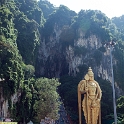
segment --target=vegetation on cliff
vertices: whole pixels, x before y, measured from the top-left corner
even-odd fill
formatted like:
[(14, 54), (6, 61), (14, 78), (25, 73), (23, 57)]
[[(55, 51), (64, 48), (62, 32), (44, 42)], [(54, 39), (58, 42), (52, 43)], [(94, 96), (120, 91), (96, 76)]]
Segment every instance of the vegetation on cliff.
[[(1, 4), (0, 11), (0, 78), (1, 82), (0, 87), (1, 87), (1, 91), (0, 91), (3, 96), (4, 100), (8, 100), (8, 113), (9, 113), (8, 117), (13, 118), (15, 122), (16, 121), (20, 122), (25, 123), (29, 122), (29, 120), (34, 120), (34, 122), (39, 122), (41, 118), (36, 118), (38, 114), (38, 113), (42, 112), (45, 113), (43, 117), (43, 118), (47, 115), (52, 115), (49, 117), (56, 119), (57, 119), (59, 107), (59, 96), (57, 92), (57, 87), (59, 86), (59, 82), (57, 80), (53, 79), (44, 79), (46, 78), (36, 79), (35, 76), (35, 68), (34, 68), (37, 56), (38, 49), (37, 49), (40, 42), (40, 36), (41, 36), (40, 32), (44, 22), (44, 18), (42, 14), (42, 11), (38, 6), (37, 2), (34, 0), (26, 1), (12, 0), (10, 1), (1, 1), (0, 6)], [(49, 101), (51, 98), (51, 102), (49, 106), (50, 107), (44, 110), (40, 110), (37, 105), (42, 103), (42, 104), (46, 105), (46, 103), (45, 99), (49, 96)], [(17, 99), (17, 101), (12, 101), (11, 97), (16, 94), (20, 94)], [(41, 89), (46, 91), (44, 96), (41, 95), (40, 96)], [(48, 94), (52, 94), (52, 96), (51, 96)], [(37, 82), (39, 82), (38, 86)], [(54, 109), (53, 111), (53, 107), (54, 105)], [(42, 100), (43, 98), (44, 97), (44, 100)]]
[[(77, 98), (77, 86), (80, 81), (87, 70), (88, 66), (89, 65), (83, 64), (78, 67), (78, 72), (74, 75), (69, 74), (69, 64), (64, 60), (68, 60), (71, 58), (67, 58), (66, 54), (70, 57), (67, 52), (67, 48), (72, 49), (73, 54), (77, 57), (83, 57), (89, 54), (89, 61), (86, 63), (96, 64), (98, 67), (101, 63), (103, 54), (105, 53), (105, 49), (103, 46), (98, 49), (92, 51), (88, 51), (87, 47), (76, 45), (78, 40), (83, 39), (88, 39), (92, 35), (94, 35), (101, 40), (102, 45), (103, 44), (111, 40), (118, 41), (113, 52), (113, 57), (116, 64), (114, 66), (114, 72), (115, 80), (118, 86), (124, 91), (124, 77), (123, 79), (124, 71), (123, 67), (124, 65), (124, 28), (123, 24), (124, 20), (122, 15), (120, 18), (114, 18), (111, 20), (103, 13), (99, 11), (89, 10), (81, 10), (78, 14), (63, 5), (59, 7), (54, 7), (50, 2), (42, 0), (38, 2), (35, 0), (2, 0), (0, 3), (0, 77), (1, 81), (0, 86), (3, 90), (0, 91), (3, 95), (4, 99), (9, 101), (9, 110), (10, 116), (16, 121), (24, 123), (29, 122), (27, 121), (32, 120), (37, 123), (39, 122), (41, 118), (48, 116), (54, 119), (58, 119), (58, 112), (60, 103), (59, 98), (59, 94), (60, 94), (62, 98), (67, 110), (71, 117), (74, 123), (78, 123)], [(101, 87), (103, 92), (102, 103), (102, 117), (105, 118), (113, 112), (112, 99), (112, 89), (109, 81), (104, 80), (100, 77), (96, 76), (96, 78), (99, 83)], [(45, 46), (48, 43), (54, 43), (58, 45), (57, 48), (53, 45), (49, 56), (46, 52), (44, 58), (40, 58), (39, 54), (44, 55), (40, 50), (41, 42), (44, 42)], [(123, 109), (124, 100), (122, 95), (117, 102), (117, 111), (123, 123), (123, 119), (124, 113), (120, 110)], [(22, 94), (18, 97), (18, 101), (14, 103), (11, 100), (11, 96), (17, 93)], [(59, 36), (57, 35), (56, 31), (59, 31)], [(56, 78), (56, 77), (60, 79), (59, 82)], [(81, 31), (84, 35), (80, 35)], [(42, 76), (42, 71), (45, 73)]]

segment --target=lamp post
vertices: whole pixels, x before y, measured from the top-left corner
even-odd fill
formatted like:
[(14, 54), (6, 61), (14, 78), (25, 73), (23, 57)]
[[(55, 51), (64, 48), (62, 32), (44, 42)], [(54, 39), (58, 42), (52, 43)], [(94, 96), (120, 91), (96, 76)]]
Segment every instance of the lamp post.
[(112, 84), (113, 96), (113, 100), (114, 114), (114, 118), (115, 124), (117, 124), (117, 119), (116, 106), (115, 92), (114, 78), (113, 69), (112, 55), (112, 53), (115, 43), (116, 42), (111, 41), (108, 43), (104, 45), (110, 49), (110, 60), (111, 64), (112, 78)]

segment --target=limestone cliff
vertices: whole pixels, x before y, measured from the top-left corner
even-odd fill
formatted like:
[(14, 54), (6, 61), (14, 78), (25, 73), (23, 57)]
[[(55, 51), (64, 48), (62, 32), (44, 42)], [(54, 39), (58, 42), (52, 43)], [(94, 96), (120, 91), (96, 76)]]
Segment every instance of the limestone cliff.
[[(112, 77), (111, 76), (110, 56), (110, 50), (104, 48), (104, 45), (100, 37), (96, 36), (97, 35), (92, 34), (87, 38), (85, 38), (85, 33), (80, 30), (78, 30), (79, 37), (77, 38), (79, 39), (74, 39), (74, 44), (72, 45), (68, 45), (63, 48), (64, 44), (61, 43), (60, 38), (62, 33), (62, 29), (58, 28), (58, 26), (54, 26), (54, 29), (53, 34), (51, 34), (49, 38), (49, 42), (46, 42), (45, 39), (41, 40), (41, 44), (39, 50), (38, 61), (37, 74), (40, 76), (61, 78), (59, 77), (66, 74), (75, 76), (79, 71), (79, 67), (83, 65), (86, 65), (87, 67), (91, 66), (95, 75), (95, 77), (100, 77), (105, 80), (109, 80), (111, 82)], [(113, 55), (113, 65), (116, 65), (116, 60)], [(117, 89), (119, 89), (118, 95), (120, 94), (121, 89), (116, 84)], [(77, 52), (76, 49), (80, 49), (81, 50)]]
[[(63, 45), (60, 41), (60, 38), (59, 38), (62, 32), (62, 30), (60, 29), (56, 29), (56, 27), (54, 27), (54, 37), (52, 34), (49, 38), (49, 42), (45, 42), (45, 39), (42, 40), (41, 43), (39, 50), (38, 61), (38, 63), (40, 63), (37, 70), (39, 75), (42, 76), (60, 77), (61, 76), (63, 72), (63, 69), (66, 65), (66, 70), (68, 71), (64, 72), (67, 74), (76, 76), (76, 73), (79, 72), (79, 66), (84, 65), (91, 66), (96, 75), (97, 75), (102, 78), (107, 80), (111, 80), (111, 74), (110, 61), (110, 57), (109, 50), (106, 49), (106, 51), (104, 52), (99, 49), (104, 49), (103, 46), (101, 39), (95, 35), (91, 35), (87, 38), (85, 38), (85, 34), (83, 32), (79, 31), (79, 35), (80, 34), (77, 40), (75, 38), (74, 43), (74, 45), (69, 45), (64, 48), (64, 51), (63, 49)], [(94, 55), (95, 54), (99, 53), (98, 52), (101, 54), (100, 58), (95, 58)], [(82, 49), (77, 54), (76, 49)], [(116, 64), (116, 61), (114, 61), (114, 64)]]
[(9, 107), (9, 103), (11, 101), (12, 105), (11, 103), (12, 107), (18, 100), (19, 102), (19, 97), (21, 96), (21, 92), (19, 91), (18, 91), (14, 94), (11, 96), (10, 100), (10, 101), (7, 101), (10, 99), (8, 99), (4, 98), (3, 91), (4, 90), (1, 86), (0, 91), (0, 117), (4, 119), (5, 118), (11, 117), (10, 114), (10, 112), (8, 110), (10, 106)]

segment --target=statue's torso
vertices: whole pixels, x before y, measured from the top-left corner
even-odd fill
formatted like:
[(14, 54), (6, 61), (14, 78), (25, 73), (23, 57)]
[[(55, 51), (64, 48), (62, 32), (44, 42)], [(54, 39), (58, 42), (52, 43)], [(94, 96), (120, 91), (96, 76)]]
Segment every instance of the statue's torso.
[(95, 97), (96, 93), (97, 86), (96, 83), (92, 82), (87, 82), (88, 94), (90, 95), (88, 96)]

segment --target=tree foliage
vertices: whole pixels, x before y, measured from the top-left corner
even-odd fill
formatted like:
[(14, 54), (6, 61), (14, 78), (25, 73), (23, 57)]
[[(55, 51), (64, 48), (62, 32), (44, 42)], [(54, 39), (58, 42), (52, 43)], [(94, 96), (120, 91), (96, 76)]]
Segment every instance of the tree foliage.
[[(57, 92), (57, 88), (59, 85), (59, 92), (61, 95), (68, 111), (74, 121), (78, 123), (77, 100), (77, 85), (82, 78), (85, 73), (87, 69), (87, 65), (83, 65), (78, 67), (79, 72), (77, 73), (75, 77), (67, 75), (69, 71), (68, 67), (68, 63), (66, 62), (65, 51), (70, 45), (74, 51), (74, 56), (83, 56), (88, 55), (88, 48), (80, 46), (75, 46), (77, 40), (89, 38), (91, 35), (95, 35), (98, 39), (99, 37), (103, 43), (112, 39), (119, 41), (115, 48), (113, 54), (114, 59), (116, 64), (114, 67), (114, 74), (115, 80), (120, 88), (121, 87), (124, 91), (124, 78), (123, 80), (124, 70), (123, 68), (124, 64), (124, 43), (123, 45), (124, 37), (124, 15), (118, 18), (116, 17), (111, 20), (107, 17), (102, 12), (94, 10), (81, 10), (78, 14), (61, 4), (58, 8), (53, 6), (50, 2), (42, 0), (38, 2), (35, 0), (2, 0), (0, 3), (0, 78), (1, 80), (0, 87), (5, 90), (2, 91), (3, 97), (9, 101), (9, 110), (11, 117), (15, 120), (19, 122), (25, 123), (32, 119), (37, 122), (42, 118), (49, 116), (54, 119), (57, 119), (60, 102), (59, 101), (59, 96)], [(110, 82), (109, 82), (98, 77), (97, 78), (103, 91), (102, 106), (102, 110), (104, 110), (102, 113), (103, 117), (112, 113), (112, 92)], [(50, 40), (52, 35), (52, 42), (58, 40), (60, 47), (55, 55), (50, 56), (49, 55), (44, 67), (43, 59), (40, 63), (38, 53), (40, 41), (45, 41), (46, 45)], [(99, 66), (101, 64), (102, 56), (105, 51), (106, 50), (102, 47), (92, 52), (89, 62), (92, 60)], [(44, 72), (44, 76), (50, 78), (54, 78), (57, 74), (61, 69), (60, 76), (61, 87), (58, 81), (59, 80), (43, 78), (36, 79), (36, 77), (41, 76), (39, 66), (45, 68)], [(123, 115), (123, 111), (120, 110), (123, 109), (123, 97), (119, 97), (118, 102), (117, 109), (120, 114)], [(12, 103), (10, 98), (14, 93), (21, 93), (16, 103)], [(56, 31), (60, 30), (60, 34), (58, 37)], [(80, 34), (81, 31), (85, 35), (81, 37)]]
[(123, 124), (124, 122), (124, 96), (120, 96), (117, 100), (117, 112), (119, 113), (118, 116), (119, 124)]
[(116, 17), (112, 18), (112, 22), (115, 24), (117, 29), (119, 33), (119, 38), (123, 40), (124, 42), (124, 15), (123, 15), (119, 17)]
[(0, 25), (1, 25), (0, 30), (0, 78), (4, 80), (2, 83), (2, 85), (4, 89), (4, 93), (3, 93), (5, 98), (9, 98), (12, 94), (16, 92), (18, 88), (20, 88), (24, 79), (23, 68), (23, 63), (22, 58), (19, 53), (16, 42), (17, 35), (17, 31), (14, 27), (13, 19), (13, 15), (10, 11), (9, 9), (4, 6), (0, 8), (0, 16), (2, 17), (1, 20), (2, 23)]
[(43, 31), (44, 33), (43, 34), (45, 37), (46, 38), (53, 33), (54, 26), (56, 25), (60, 27), (61, 29), (65, 24), (67, 26), (71, 24), (71, 19), (74, 17), (72, 16), (77, 14), (73, 11), (69, 10), (70, 9), (63, 5), (60, 5), (60, 7), (50, 15), (49, 16), (49, 17), (44, 25), (44, 30)]
[(48, 1), (46, 0), (39, 0), (38, 3), (39, 9), (40, 7), (43, 12), (44, 18), (47, 19), (48, 19), (49, 15), (53, 13), (53, 12), (58, 8), (54, 7), (55, 6)]
[(124, 117), (124, 96), (120, 96), (122, 97), (118, 98), (117, 103), (117, 111), (122, 114), (123, 114)]
[(36, 102), (34, 106), (34, 109), (36, 113), (35, 118), (36, 120), (40, 121), (40, 119), (44, 119), (46, 117), (50, 117), (50, 118), (55, 120), (58, 119), (58, 112), (60, 104), (59, 98), (59, 94), (57, 92), (57, 88), (60, 84), (57, 79), (50, 79), (44, 78), (40, 78), (36, 80), (34, 87), (36, 90), (39, 97), (38, 96), (39, 100), (37, 101)]

